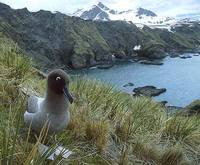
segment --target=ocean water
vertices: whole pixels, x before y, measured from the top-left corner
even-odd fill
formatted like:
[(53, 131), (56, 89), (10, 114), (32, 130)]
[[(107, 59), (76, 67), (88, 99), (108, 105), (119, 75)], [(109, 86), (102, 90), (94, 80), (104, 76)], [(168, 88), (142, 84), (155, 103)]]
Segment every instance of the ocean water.
[[(196, 99), (200, 99), (200, 56), (194, 56), (191, 58), (186, 59), (176, 58), (170, 58), (168, 57), (163, 60), (164, 64), (160, 66), (152, 65), (148, 65), (132, 62), (126, 63), (122, 63), (113, 67), (109, 69), (101, 69), (93, 68), (76, 72), (73, 74), (85, 75), (93, 79), (97, 79), (101, 81), (107, 82), (114, 85), (117, 89), (131, 93), (135, 87), (139, 87), (147, 85), (153, 85), (159, 88), (166, 88), (167, 92), (164, 93), (159, 96), (153, 98), (158, 101), (168, 101), (168, 105), (181, 106), (185, 106), (192, 102), (192, 101)], [(134, 83), (134, 87), (124, 87), (122, 86), (129, 82)]]

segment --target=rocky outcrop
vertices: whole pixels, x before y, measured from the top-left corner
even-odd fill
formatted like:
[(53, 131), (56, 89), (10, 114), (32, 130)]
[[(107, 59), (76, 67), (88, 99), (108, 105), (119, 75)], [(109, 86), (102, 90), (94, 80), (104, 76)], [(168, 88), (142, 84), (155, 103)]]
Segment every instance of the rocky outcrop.
[(184, 107), (174, 106), (169, 106), (164, 104), (163, 106), (166, 110), (167, 112), (172, 113), (177, 113), (179, 115), (184, 116), (188, 116), (199, 115), (200, 113), (200, 100), (198, 99), (199, 100), (194, 100), (193, 102), (188, 105)]
[(122, 86), (125, 87), (130, 87), (134, 86), (134, 84), (130, 82)]
[(199, 53), (195, 53), (195, 54), (192, 55), (194, 56), (200, 56), (200, 54)]
[(152, 16), (153, 17), (158, 16), (153, 12), (151, 11), (140, 7), (139, 9), (138, 7), (137, 15), (140, 16), (144, 16), (142, 15), (148, 16)]
[(165, 105), (168, 104), (168, 101), (159, 101), (161, 102), (157, 102), (163, 107), (167, 106)]
[(145, 96), (152, 97), (157, 96), (167, 91), (166, 90), (165, 88), (161, 88), (159, 89), (153, 86), (143, 86), (145, 87), (140, 87), (136, 88), (133, 90), (134, 94), (134, 95), (139, 96)]
[(153, 60), (140, 60), (139, 63), (149, 65), (163, 65), (163, 63), (159, 61)]
[(146, 43), (141, 47), (143, 48), (137, 51), (139, 56), (140, 56), (152, 59), (161, 59), (167, 56), (167, 54), (165, 52), (165, 45), (158, 43), (157, 43), (153, 41), (150, 41)]
[(186, 113), (189, 115), (200, 114), (200, 100), (196, 100), (194, 101), (183, 109), (186, 109), (185, 112)]
[(85, 11), (81, 14), (81, 18), (87, 20), (96, 20), (94, 19), (103, 20), (110, 20), (109, 17), (109, 16), (106, 12), (101, 9), (106, 7), (101, 3), (98, 4), (98, 5), (92, 8), (92, 10), (86, 11)]
[(188, 54), (185, 54), (178, 56), (183, 59), (192, 58), (192, 56)]

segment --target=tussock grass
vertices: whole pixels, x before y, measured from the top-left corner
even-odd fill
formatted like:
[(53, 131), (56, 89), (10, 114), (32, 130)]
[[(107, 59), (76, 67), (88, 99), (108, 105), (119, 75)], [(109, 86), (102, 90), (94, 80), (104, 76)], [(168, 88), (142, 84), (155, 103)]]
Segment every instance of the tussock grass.
[[(27, 96), (21, 92), (22, 87), (28, 87), (43, 95), (45, 88), (45, 81), (37, 76), (36, 72), (32, 66), (31, 60), (23, 56), (17, 46), (10, 41), (6, 41), (10, 44), (0, 45), (0, 102), (0, 158), (1, 164), (58, 164), (150, 164), (165, 165), (192, 164), (196, 165), (200, 163), (200, 121), (198, 116), (192, 117), (188, 117), (176, 115), (169, 116), (161, 106), (148, 98), (142, 97), (134, 98), (127, 94), (119, 91), (107, 84), (85, 78), (74, 78), (70, 85), (70, 89), (75, 97), (75, 102), (70, 106), (71, 120), (68, 128), (61, 133), (56, 135), (56, 142), (54, 136), (47, 136), (44, 129), (36, 139), (31, 141), (34, 135), (29, 128), (24, 129), (23, 114), (26, 109)], [(70, 149), (74, 154), (66, 160), (59, 158), (54, 161), (47, 161), (46, 159), (53, 151), (57, 143)], [(41, 142), (51, 146), (45, 155), (41, 156), (38, 152), (37, 147)]]
[(15, 80), (15, 82), (20, 81), (17, 83), (21, 83), (27, 80), (27, 75), (30, 74), (32, 68), (32, 64), (30, 59), (23, 55), (18, 46), (8, 39), (4, 38), (2, 38), (1, 37), (0, 42), (3, 42), (4, 44), (1, 43), (0, 46), (0, 52), (1, 50), (0, 57), (0, 64), (1, 70), (3, 70), (2, 74), (1, 72), (3, 78), (5, 79), (6, 78), (10, 80)]
[(140, 158), (138, 159), (145, 161), (143, 162), (147, 162), (151, 163), (150, 162), (155, 164), (158, 163), (159, 160), (161, 155), (160, 156), (160, 152), (159, 149), (155, 146), (152, 145), (152, 146), (149, 144), (138, 142), (137, 143), (133, 145), (133, 154), (137, 157), (135, 158)]
[(31, 60), (26, 57), (21, 53), (19, 48), (11, 41), (5, 38), (0, 38), (0, 70), (1, 68), (0, 77), (0, 160), (1, 164), (44, 164), (46, 161), (47, 154), (42, 157), (38, 154), (37, 147), (44, 138), (45, 137), (42, 131), (41, 134), (33, 145), (27, 141), (30, 137), (30, 129), (27, 129), (25, 135), (22, 131), (24, 125), (23, 124), (23, 114), (26, 108), (27, 96), (23, 94), (22, 90), (22, 86), (26, 84), (30, 79), (30, 75), (34, 75), (34, 70)]
[(167, 149), (163, 154), (161, 158), (161, 162), (159, 162), (163, 165), (175, 165), (188, 164), (186, 163), (188, 162), (184, 161), (184, 157), (183, 152), (180, 148), (174, 147)]
[(176, 116), (174, 116), (170, 118), (166, 121), (166, 125), (163, 131), (167, 136), (176, 140), (188, 140), (193, 137), (197, 136), (198, 137), (197, 140), (200, 140), (200, 133), (200, 129), (197, 128), (200, 126), (199, 118), (198, 116), (192, 117), (185, 117), (174, 115)]

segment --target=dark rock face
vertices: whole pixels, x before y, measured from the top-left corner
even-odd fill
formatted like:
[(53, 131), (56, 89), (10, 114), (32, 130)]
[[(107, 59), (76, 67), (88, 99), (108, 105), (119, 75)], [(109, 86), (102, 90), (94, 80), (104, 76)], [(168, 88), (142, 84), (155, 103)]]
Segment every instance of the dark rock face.
[[(110, 20), (109, 17), (109, 15), (105, 12), (101, 10), (97, 5), (96, 7), (95, 7), (91, 10), (83, 12), (83, 14), (81, 14), (81, 18), (83, 19), (90, 20), (98, 19), (97, 20)], [(98, 18), (97, 17), (98, 15)]]
[(110, 10), (109, 13), (114, 14), (118, 13), (114, 10)]
[(142, 15), (155, 17), (156, 16), (157, 16), (155, 13), (149, 10), (144, 9), (142, 8), (138, 8), (137, 15), (138, 16), (142, 16)]
[(145, 86), (143, 87), (139, 87), (134, 89), (133, 91), (136, 95), (141, 96), (139, 95), (151, 97), (157, 96), (167, 91), (165, 90), (167, 89), (163, 88), (157, 89), (156, 87), (152, 86)]
[(126, 59), (130, 58), (130, 56), (126, 56), (128, 55), (122, 50), (121, 50), (114, 52), (114, 56), (118, 59)]
[(96, 20), (103, 21), (101, 20), (108, 21), (110, 20), (109, 15), (103, 10), (110, 10), (110, 9), (100, 2), (98, 4), (93, 6), (93, 8), (87, 11), (84, 11), (81, 15), (80, 17), (83, 19), (88, 20)]
[(99, 2), (97, 6), (105, 10), (109, 10), (110, 9), (101, 2)]

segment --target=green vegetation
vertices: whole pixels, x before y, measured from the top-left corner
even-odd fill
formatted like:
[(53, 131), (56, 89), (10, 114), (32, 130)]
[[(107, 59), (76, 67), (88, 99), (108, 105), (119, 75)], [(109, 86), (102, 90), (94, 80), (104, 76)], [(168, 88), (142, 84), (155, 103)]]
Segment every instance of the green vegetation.
[[(39, 77), (36, 71), (32, 66), (31, 60), (24, 57), (15, 44), (7, 38), (1, 38), (0, 47), (0, 110), (0, 158), (1, 164), (11, 164), (22, 165), (33, 164), (37, 165), (50, 164), (144, 164), (167, 165), (176, 165), (185, 164), (198, 165), (200, 162), (200, 116), (186, 117), (177, 115), (169, 116), (161, 106), (148, 98), (143, 98), (133, 97), (128, 94), (118, 91), (109, 85), (85, 78), (74, 78), (70, 85), (70, 89), (75, 97), (75, 102), (71, 106), (71, 121), (67, 129), (57, 135), (57, 138), (47, 136), (44, 129), (35, 140), (34, 135), (29, 128), (24, 129), (23, 114), (26, 109), (26, 105), (27, 97), (24, 93), (24, 87), (34, 90), (42, 95), (45, 89), (45, 80)], [(75, 153), (64, 161), (59, 158), (52, 162), (45, 159), (54, 148), (58, 142)], [(51, 149), (45, 155), (41, 156), (37, 151), (37, 147), (40, 142), (50, 145)]]
[[(94, 24), (95, 23), (89, 23), (89, 21), (86, 25), (86, 22), (82, 20), (81, 20), (75, 24), (75, 23), (68, 20), (66, 20), (66, 22), (67, 26), (71, 26), (72, 23), (71, 32), (71, 34), (70, 34), (74, 41), (75, 42), (74, 51), (75, 54), (80, 56), (81, 55), (89, 55), (92, 57), (96, 56), (94, 55), (95, 51), (98, 51), (98, 49), (109, 51), (109, 47), (104, 39), (98, 31)], [(73, 21), (77, 21), (77, 17), (76, 19), (75, 17)], [(71, 25), (68, 25), (69, 24)]]
[[(149, 43), (158, 43), (158, 45), (151, 48), (152, 50), (156, 51), (156, 49), (159, 49), (159, 44), (162, 45), (163, 48), (170, 49), (178, 49), (182, 50), (191, 49), (195, 49), (195, 44), (193, 33), (187, 34), (184, 33), (186, 32), (180, 32), (173, 30), (175, 31), (169, 31), (166, 29), (152, 29), (146, 26), (143, 28), (142, 32), (145, 37), (145, 38), (149, 38), (152, 40), (148, 42), (143, 42), (144, 46), (149, 45)], [(143, 51), (145, 52), (146, 50), (148, 51), (148, 49), (145, 48), (147, 47), (144, 47)], [(189, 30), (193, 30), (192, 29), (188, 27), (186, 28), (189, 32)], [(181, 29), (185, 29), (185, 26), (187, 25), (185, 25), (181, 27)], [(149, 54), (151, 53), (147, 52), (147, 54)], [(196, 31), (198, 31), (197, 29)], [(198, 37), (198, 34), (197, 35)]]
[[(197, 50), (200, 44), (200, 25), (197, 23), (178, 25), (171, 26), (171, 30), (155, 28), (151, 28), (147, 26), (139, 29), (134, 23), (123, 21), (97, 21), (83, 20), (76, 17), (72, 17), (59, 13), (53, 13), (46, 11), (30, 12), (26, 9), (15, 10), (6, 5), (1, 3), (0, 5), (1, 9), (0, 31), (18, 44), (20, 48), (36, 61), (40, 68), (48, 69), (61, 65), (69, 67), (74, 69), (85, 68), (99, 64), (103, 64), (111, 63), (113, 55), (118, 58), (126, 59), (128, 58), (143, 57), (153, 59), (164, 58), (167, 54), (165, 53), (187, 51), (192, 52)], [(133, 47), (141, 45), (141, 51), (135, 51)]]

